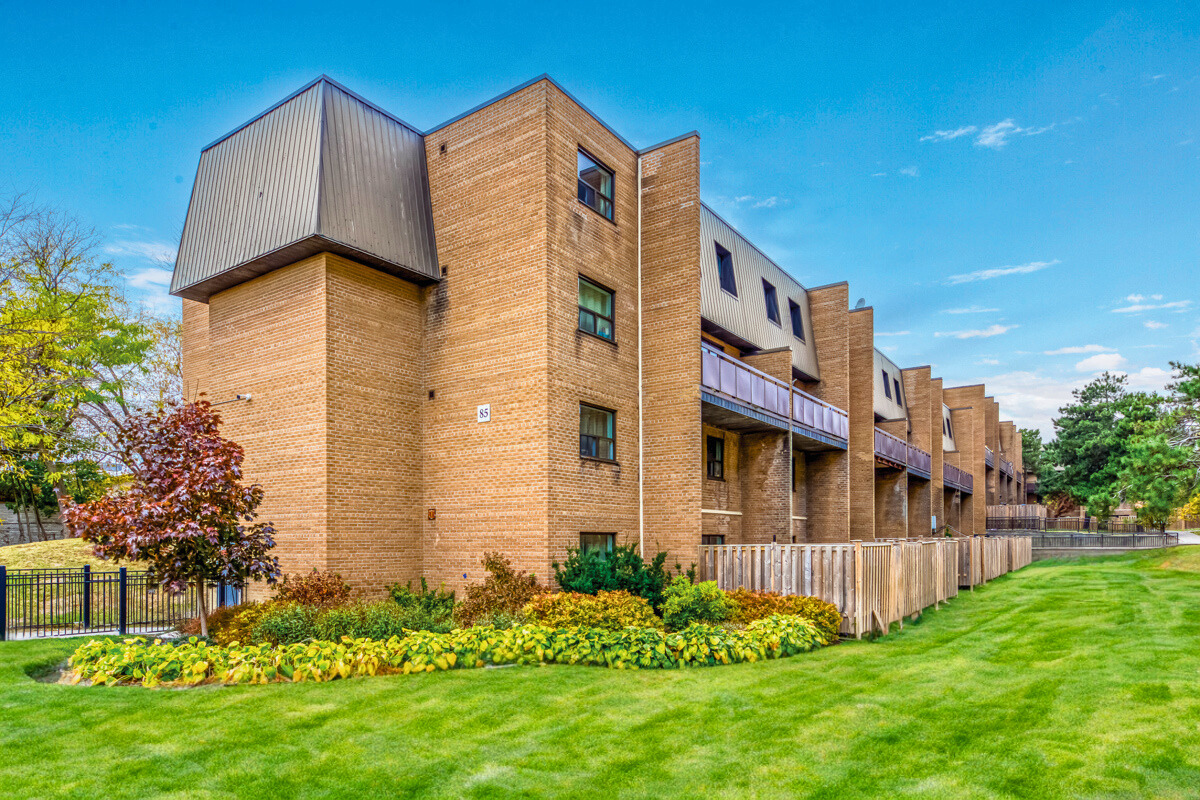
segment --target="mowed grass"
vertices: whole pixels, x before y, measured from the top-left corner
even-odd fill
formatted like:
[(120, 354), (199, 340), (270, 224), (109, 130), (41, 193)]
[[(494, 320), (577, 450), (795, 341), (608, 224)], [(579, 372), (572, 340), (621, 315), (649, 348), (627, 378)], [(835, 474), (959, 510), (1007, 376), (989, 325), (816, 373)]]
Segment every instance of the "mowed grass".
[(79, 568), (89, 564), (95, 570), (115, 570), (122, 566), (110, 561), (99, 559), (92, 555), (92, 544), (77, 538), (64, 539), (5, 546), (0, 547), (0, 564), (12, 569)]
[(35, 682), (28, 674), (65, 658), (74, 647), (64, 640), (0, 644), (0, 794), (16, 797), (660, 797), (1179, 798), (1200, 796), (1200, 574), (1161, 566), (1200, 565), (1200, 547), (1184, 556), (1164, 553), (1035, 565), (975, 590), (876, 642), (852, 642), (783, 661), (686, 671), (626, 672), (574, 667), (488, 669), (315, 684), (176, 690), (72, 687)]

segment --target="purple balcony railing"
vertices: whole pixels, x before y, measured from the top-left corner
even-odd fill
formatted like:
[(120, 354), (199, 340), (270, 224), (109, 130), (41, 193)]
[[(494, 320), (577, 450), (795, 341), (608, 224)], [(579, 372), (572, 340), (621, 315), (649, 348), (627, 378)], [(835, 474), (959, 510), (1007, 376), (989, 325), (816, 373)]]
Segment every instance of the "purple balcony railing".
[(1013, 476), (1013, 466), (1012, 462), (1002, 459), (1000, 461), (1000, 471), (1004, 474), (1006, 474), (1011, 477)]
[(766, 411), (774, 415), (794, 422), (829, 436), (844, 440), (848, 439), (848, 416), (846, 412), (770, 376), (721, 351), (707, 345), (702, 345), (702, 387), (721, 393), (738, 401)]
[(994, 467), (994, 456), (993, 451), (989, 448), (985, 446), (985, 465), (988, 467)]
[(944, 483), (949, 486), (968, 492), (973, 492), (973, 476), (956, 467), (949, 464), (943, 464), (943, 471)]
[(907, 463), (909, 467), (920, 471), (927, 474), (931, 473), (931, 465), (932, 459), (931, 454), (913, 445), (907, 444), (908, 455), (908, 459)]
[(876, 427), (874, 433), (876, 455), (900, 465), (907, 465), (908, 447), (905, 441)]

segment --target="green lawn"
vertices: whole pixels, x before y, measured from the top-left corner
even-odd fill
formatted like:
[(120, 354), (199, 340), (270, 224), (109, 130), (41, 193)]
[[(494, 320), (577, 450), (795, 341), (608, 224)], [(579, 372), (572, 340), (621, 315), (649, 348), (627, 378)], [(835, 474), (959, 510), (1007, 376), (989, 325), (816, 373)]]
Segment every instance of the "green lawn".
[(314, 684), (180, 690), (69, 687), (35, 682), (26, 673), (64, 658), (73, 648), (68, 642), (0, 643), (0, 793), (6, 796), (151, 797), (899, 797), (1197, 797), (1200, 793), (1200, 603), (1200, 547), (1184, 556), (1158, 553), (1035, 565), (961, 597), (883, 640), (851, 643), (781, 661), (688, 671), (623, 672), (573, 667), (487, 669)]
[(113, 562), (99, 559), (92, 555), (92, 545), (82, 539), (71, 538), (0, 547), (0, 563), (10, 569), (78, 568), (90, 564), (94, 570), (116, 570), (120, 566)]

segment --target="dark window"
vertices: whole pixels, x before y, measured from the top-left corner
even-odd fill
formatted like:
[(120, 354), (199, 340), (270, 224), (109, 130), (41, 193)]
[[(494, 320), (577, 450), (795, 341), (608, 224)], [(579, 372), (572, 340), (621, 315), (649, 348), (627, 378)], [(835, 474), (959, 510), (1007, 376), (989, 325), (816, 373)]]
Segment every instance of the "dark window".
[(898, 379), (893, 378), (893, 384), (895, 392), (895, 398), (898, 404), (903, 405), (903, 401), (902, 397), (901, 388)]
[(738, 293), (731, 252), (714, 242), (718, 269), (720, 285), (722, 289), (736, 297)]
[(594, 552), (606, 555), (613, 550), (615, 539), (615, 534), (611, 533), (580, 533), (580, 553)]
[(777, 325), (781, 322), (775, 287), (763, 278), (764, 297), (767, 315), (770, 321)]
[(584, 457), (615, 460), (615, 441), (614, 434), (615, 412), (584, 404), (580, 404), (580, 456)]
[(883, 386), (886, 398), (891, 399), (892, 397), (890, 386), (889, 376), (886, 370), (882, 370)]
[(614, 293), (580, 276), (578, 288), (578, 322), (580, 330), (610, 340), (614, 339), (613, 313)]
[(951, 418), (947, 416), (946, 421), (947, 433), (950, 438), (954, 438), (953, 433)]
[(804, 337), (803, 319), (800, 306), (794, 301), (789, 299), (789, 309), (792, 332), (795, 337), (803, 341)]
[(577, 155), (578, 181), (578, 199), (610, 220), (613, 220), (613, 173), (580, 150)]
[(724, 535), (708, 534), (702, 534), (702, 538), (701, 545), (724, 545)]
[(724, 480), (724, 441), (723, 437), (707, 436), (707, 477), (713, 479), (720, 480)]

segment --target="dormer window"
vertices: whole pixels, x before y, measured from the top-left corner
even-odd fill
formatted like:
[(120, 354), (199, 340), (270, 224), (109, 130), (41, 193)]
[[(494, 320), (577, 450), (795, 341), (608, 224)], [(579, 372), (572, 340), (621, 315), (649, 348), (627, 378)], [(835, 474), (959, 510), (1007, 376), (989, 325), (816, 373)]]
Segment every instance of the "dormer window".
[(882, 369), (883, 388), (885, 395), (889, 400), (892, 399), (892, 395), (890, 385), (890, 379), (887, 371)]
[(898, 379), (893, 378), (893, 383), (895, 391), (895, 399), (897, 403), (903, 407), (903, 402), (901, 388)]
[(804, 341), (804, 334), (802, 313), (799, 304), (789, 298), (789, 312), (792, 331), (795, 338)]
[(719, 244), (714, 243), (720, 284), (722, 289), (735, 297), (738, 296), (736, 280), (731, 253)]
[(763, 279), (763, 286), (765, 303), (767, 316), (770, 321), (776, 325), (781, 325), (780, 311), (779, 310), (776, 289), (771, 283)]

